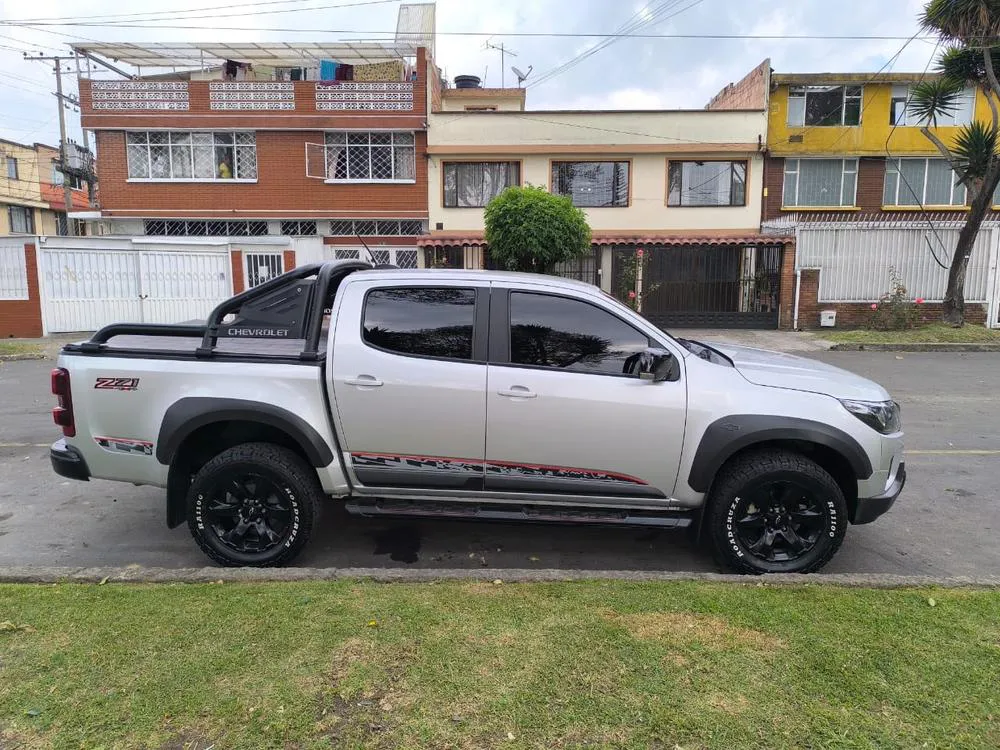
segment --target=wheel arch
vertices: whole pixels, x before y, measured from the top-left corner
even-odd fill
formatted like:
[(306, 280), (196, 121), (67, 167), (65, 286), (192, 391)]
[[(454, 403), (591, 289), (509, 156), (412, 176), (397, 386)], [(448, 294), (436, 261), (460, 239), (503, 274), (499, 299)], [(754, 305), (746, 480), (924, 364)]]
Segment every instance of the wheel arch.
[(833, 476), (844, 491), (845, 498), (857, 495), (857, 480), (869, 478), (873, 472), (871, 461), (862, 446), (851, 436), (838, 428), (815, 421), (789, 417), (758, 415), (738, 415), (719, 419), (708, 426), (700, 442), (689, 472), (688, 483), (696, 492), (708, 493), (717, 475), (724, 465), (734, 458), (750, 450), (774, 447), (790, 450), (812, 458)]
[(329, 465), (334, 459), (333, 451), (319, 433), (299, 416), (274, 405), (244, 400), (206, 397), (192, 397), (179, 400), (168, 409), (161, 424), (155, 455), (160, 463), (169, 466), (167, 486), (167, 522), (169, 529), (184, 523), (186, 498), (192, 475), (206, 462), (223, 451), (241, 443), (264, 442), (283, 446), (292, 450), (316, 469)]

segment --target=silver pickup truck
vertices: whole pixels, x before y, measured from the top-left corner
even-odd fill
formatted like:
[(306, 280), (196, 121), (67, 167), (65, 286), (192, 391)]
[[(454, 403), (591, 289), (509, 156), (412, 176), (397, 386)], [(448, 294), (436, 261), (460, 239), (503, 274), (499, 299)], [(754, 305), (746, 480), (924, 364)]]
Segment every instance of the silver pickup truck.
[(55, 472), (74, 479), (100, 478), (166, 488), (167, 526), (186, 524), (205, 554), (222, 565), (276, 566), (291, 561), (306, 545), (324, 502), (343, 502), (351, 514), (607, 524), (682, 528), (697, 525), (726, 567), (746, 573), (815, 571), (831, 559), (843, 541), (848, 523), (868, 523), (891, 508), (906, 479), (898, 407), (881, 386), (855, 375), (812, 360), (747, 348), (711, 345), (671, 337), (594, 286), (555, 277), (492, 272), (375, 268), (357, 260), (301, 267), (220, 304), (204, 325), (114, 325), (99, 330), (89, 341), (65, 346), (52, 377), (54, 419), (65, 435), (50, 448)]

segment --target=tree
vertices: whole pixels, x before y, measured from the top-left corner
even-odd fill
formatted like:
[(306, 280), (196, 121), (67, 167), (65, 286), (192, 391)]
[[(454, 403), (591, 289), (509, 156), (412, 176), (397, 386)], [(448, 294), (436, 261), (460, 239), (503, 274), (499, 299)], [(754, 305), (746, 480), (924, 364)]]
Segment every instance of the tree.
[[(1000, 68), (1000, 0), (929, 0), (920, 19), (923, 29), (937, 32), (943, 41), (952, 44), (942, 53), (936, 65), (941, 78), (919, 83), (914, 87), (909, 106), (923, 124), (921, 131), (948, 161), (959, 182), (966, 187), (972, 200), (969, 214), (959, 236), (950, 266), (942, 313), (943, 321), (956, 327), (964, 325), (964, 289), (967, 267), (979, 229), (992, 204), (992, 197), (1000, 181), (1000, 155), (998, 151), (998, 102), (1000, 91), (996, 70)], [(962, 91), (967, 85), (982, 91), (990, 107), (991, 122), (975, 120), (961, 128), (951, 144), (945, 144), (931, 128), (937, 126), (938, 118), (953, 112), (958, 105)]]
[(489, 202), (485, 210), (486, 239), (491, 259), (507, 270), (546, 273), (552, 271), (557, 263), (578, 258), (590, 249), (591, 233), (582, 210), (574, 206), (568, 197), (553, 195), (541, 188), (530, 186), (510, 187)]

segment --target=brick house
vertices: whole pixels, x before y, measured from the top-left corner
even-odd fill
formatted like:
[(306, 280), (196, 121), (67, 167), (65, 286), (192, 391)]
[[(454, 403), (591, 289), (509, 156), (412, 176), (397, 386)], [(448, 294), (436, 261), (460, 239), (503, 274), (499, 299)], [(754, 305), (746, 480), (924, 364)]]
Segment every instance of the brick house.
[[(358, 257), (360, 246), (369, 245), (377, 259), (402, 265), (416, 265), (416, 238), (426, 232), (426, 91), (427, 49), (414, 43), (250, 44), (220, 45), (77, 45), (77, 51), (131, 65), (144, 74), (129, 80), (81, 80), (80, 89), (82, 127), (94, 133), (101, 184), (99, 211), (87, 215), (100, 234), (161, 237), (271, 237), (290, 248), (289, 238), (315, 238), (313, 257)], [(233, 283), (237, 290), (246, 283), (241, 274)], [(155, 71), (166, 68), (187, 69), (180, 73)]]

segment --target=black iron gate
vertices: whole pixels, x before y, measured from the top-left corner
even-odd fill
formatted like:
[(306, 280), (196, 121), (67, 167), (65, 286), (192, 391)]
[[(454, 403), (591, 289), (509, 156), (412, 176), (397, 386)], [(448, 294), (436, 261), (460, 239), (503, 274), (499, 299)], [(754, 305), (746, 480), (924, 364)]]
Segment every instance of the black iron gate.
[[(642, 281), (639, 295), (642, 315), (660, 327), (777, 328), (782, 247), (769, 245), (645, 247), (642, 263)], [(638, 285), (635, 280), (637, 265), (635, 248), (614, 251), (612, 268), (613, 292), (625, 302)]]

